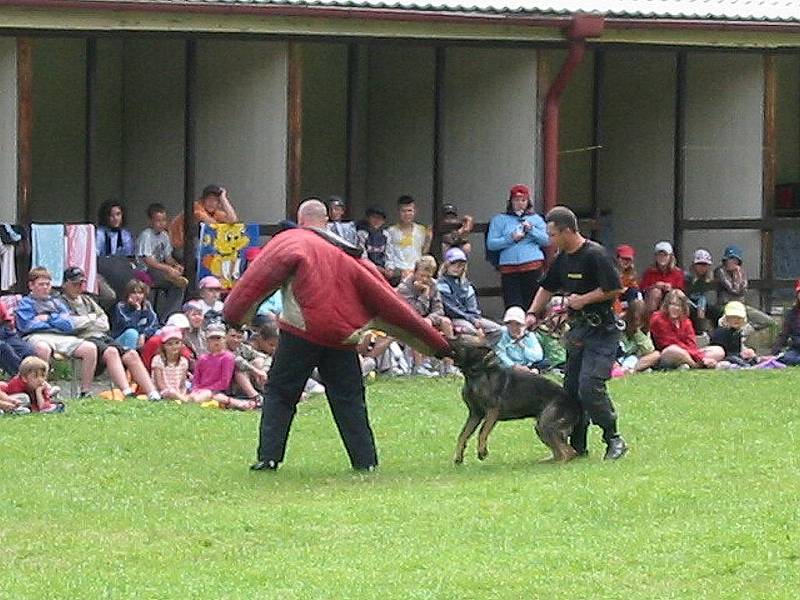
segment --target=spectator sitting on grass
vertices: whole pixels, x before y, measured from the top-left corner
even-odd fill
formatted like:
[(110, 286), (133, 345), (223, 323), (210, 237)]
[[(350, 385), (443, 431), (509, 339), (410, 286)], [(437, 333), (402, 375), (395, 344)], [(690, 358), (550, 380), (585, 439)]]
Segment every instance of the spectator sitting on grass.
[(666, 294), (675, 289), (683, 289), (684, 283), (684, 275), (682, 270), (677, 267), (672, 245), (666, 241), (661, 241), (654, 246), (654, 262), (643, 274), (640, 287), (646, 303), (648, 313), (653, 313), (659, 309)]
[(63, 301), (52, 295), (52, 277), (49, 271), (42, 267), (35, 267), (29, 272), (28, 279), (29, 294), (20, 300), (15, 313), (18, 331), (23, 334), (41, 359), (47, 363), (54, 353), (81, 359), (80, 397), (91, 396), (91, 387), (97, 363), (97, 350), (94, 344), (74, 335), (74, 326), (67, 307)]
[(150, 400), (156, 401), (161, 399), (138, 353), (132, 349), (126, 349), (109, 335), (110, 327), (108, 317), (96, 301), (82, 291), (87, 277), (80, 267), (69, 267), (64, 273), (64, 281), (62, 298), (69, 310), (75, 335), (93, 344), (97, 348), (98, 362), (98, 373), (104, 365), (108, 370), (112, 381), (126, 397), (135, 395), (129, 384), (125, 369), (129, 370), (134, 381), (142, 393), (146, 394)]
[(143, 362), (148, 371), (151, 369), (153, 358), (160, 352), (163, 342), (162, 333), (166, 327), (176, 327), (181, 330), (184, 340), (184, 344), (182, 348), (182, 354), (187, 360), (191, 366), (197, 358), (192, 350), (185, 343), (185, 339), (190, 329), (189, 321), (185, 315), (179, 312), (169, 316), (165, 325), (152, 336), (146, 339), (144, 344), (140, 350)]
[(539, 373), (549, 368), (549, 364), (544, 357), (544, 352), (535, 334), (527, 330), (525, 311), (521, 307), (513, 306), (506, 310), (503, 320), (504, 325), (501, 329), (500, 337), (495, 346), (495, 353), (502, 366), (524, 372)]
[[(444, 310), (436, 279), (434, 279), (437, 265), (434, 257), (430, 255), (425, 255), (415, 262), (414, 272), (403, 280), (397, 288), (398, 294), (411, 305), (417, 313), (424, 318), (440, 331), (446, 338), (450, 339), (454, 337), (452, 321), (444, 315)], [(414, 363), (414, 374), (429, 376), (435, 375), (430, 364), (417, 350), (412, 350)]]
[(162, 341), (158, 353), (153, 357), (151, 365), (151, 373), (158, 390), (163, 398), (184, 401), (189, 400), (187, 392), (189, 369), (189, 362), (183, 354), (184, 345), (182, 330), (174, 326), (166, 326), (159, 332)]
[(267, 357), (259, 352), (244, 339), (244, 328), (228, 324), (225, 341), (227, 350), (231, 351), (235, 357), (234, 387), (238, 389), (247, 399), (253, 400), (259, 405), (263, 399), (256, 386), (262, 390), (267, 380)]
[(159, 327), (158, 318), (147, 298), (149, 290), (143, 282), (133, 279), (127, 285), (125, 291), (125, 299), (117, 303), (113, 315), (112, 336), (125, 350), (138, 349), (144, 345), (145, 339), (155, 334)]
[(719, 312), (715, 309), (717, 284), (714, 280), (711, 267), (712, 263), (712, 256), (706, 249), (697, 249), (694, 253), (692, 268), (685, 275), (685, 290), (690, 303), (690, 317), (696, 332), (701, 333), (710, 331), (712, 323), (716, 323)]
[(213, 312), (221, 318), (222, 309), (224, 305), (221, 299), (222, 287), (218, 278), (211, 275), (201, 278), (198, 284), (198, 289), (200, 298), (197, 301), (202, 308), (202, 313), (204, 318), (208, 312)]
[(190, 326), (188, 332), (184, 332), (184, 344), (191, 350), (194, 355), (195, 359), (208, 352), (208, 349), (205, 337), (204, 322), (202, 307), (197, 300), (187, 301), (183, 306), (183, 313), (188, 320)]
[(780, 362), (790, 366), (796, 366), (800, 365), (800, 278), (794, 284), (795, 301), (791, 309), (784, 314), (782, 330), (775, 342), (772, 349), (772, 353), (776, 355), (783, 352), (779, 357)]
[(389, 246), (389, 238), (386, 229), (386, 213), (381, 207), (368, 207), (365, 213), (365, 219), (356, 224), (359, 245), (366, 254), (366, 256), (376, 267), (385, 278), (395, 285), (399, 280), (399, 273), (396, 277), (393, 272), (387, 268), (387, 254)]
[(695, 332), (690, 319), (688, 301), (684, 293), (680, 290), (672, 290), (665, 295), (660, 309), (652, 314), (650, 321), (650, 332), (654, 345), (662, 353), (658, 365), (664, 368), (714, 368), (719, 360), (724, 357), (725, 352), (722, 347), (715, 345), (710, 345), (701, 349), (697, 347)]
[(620, 276), (623, 291), (614, 302), (614, 310), (615, 314), (620, 315), (624, 314), (630, 302), (638, 299), (642, 299), (634, 261), (635, 257), (635, 251), (633, 247), (627, 244), (622, 244), (616, 247), (616, 263)]
[(7, 394), (3, 389), (6, 384), (5, 382), (0, 382), (0, 416), (7, 415), (23, 415), (31, 413), (30, 404), (30, 399), (27, 393)]
[(347, 210), (345, 200), (338, 196), (330, 196), (326, 201), (329, 219), (327, 225), (328, 230), (337, 235), (351, 244), (358, 247), (359, 243), (355, 224), (351, 221), (344, 221), (343, 218)]
[(4, 303), (0, 302), (0, 368), (8, 375), (13, 376), (18, 372), (19, 366), (23, 359), (34, 354), (34, 349), (29, 342), (22, 338), (17, 331), (15, 324), (14, 318), (7, 310)]
[(562, 370), (566, 362), (566, 349), (562, 341), (563, 334), (566, 329), (566, 318), (567, 314), (566, 301), (563, 296), (553, 296), (548, 304), (545, 315), (537, 326), (535, 332), (537, 339), (542, 347), (544, 356), (553, 370)]
[(751, 327), (755, 330), (770, 329), (777, 330), (777, 323), (770, 316), (755, 308), (746, 304), (745, 299), (748, 288), (748, 279), (743, 264), (743, 250), (737, 246), (731, 245), (725, 248), (722, 258), (722, 265), (715, 269), (714, 276), (717, 286), (717, 306), (720, 313), (728, 302), (738, 301), (746, 305), (747, 319)]
[(758, 358), (754, 350), (745, 346), (742, 334), (742, 330), (747, 323), (747, 313), (745, 305), (737, 301), (732, 301), (724, 306), (723, 316), (720, 320), (719, 326), (710, 333), (710, 343), (724, 348), (725, 354), (724, 359), (718, 363), (717, 368), (744, 368), (753, 366), (758, 362)]
[(18, 374), (13, 377), (7, 382), (0, 382), (0, 391), (12, 398), (21, 406), (27, 406), (33, 412), (50, 413), (63, 412), (64, 405), (51, 399), (47, 377), (49, 369), (47, 362), (35, 356), (29, 356), (21, 362)]
[(212, 323), (206, 329), (205, 334), (208, 346), (208, 353), (200, 357), (196, 363), (192, 381), (191, 391), (188, 398), (192, 402), (203, 403), (214, 400), (220, 408), (228, 408), (242, 410), (248, 410), (256, 408), (256, 401), (245, 401), (230, 397), (225, 393), (232, 385), (235, 369), (235, 356), (225, 348), (225, 341), (226, 327), (220, 323)]
[(442, 299), (445, 315), (451, 319), (455, 332), (474, 335), (480, 330), (487, 335), (499, 333), (500, 326), (496, 323), (483, 317), (480, 309), (475, 291), (466, 274), (467, 266), (467, 258), (464, 252), (459, 248), (451, 248), (445, 255), (445, 259), (440, 271), (440, 275), (437, 281), (437, 286)]
[(642, 330), (642, 326), (646, 313), (645, 303), (641, 300), (634, 300), (629, 303), (624, 317), (625, 329), (622, 333), (620, 341), (620, 354), (616, 360), (623, 374), (645, 371), (656, 366), (660, 358), (660, 352), (656, 350), (650, 335)]
[(415, 200), (410, 195), (403, 195), (397, 200), (398, 222), (387, 228), (386, 233), (389, 241), (386, 251), (386, 269), (395, 276), (399, 274), (401, 279), (406, 277), (412, 273), (417, 259), (429, 252), (432, 239), (432, 233), (429, 227), (415, 222), (416, 212)]

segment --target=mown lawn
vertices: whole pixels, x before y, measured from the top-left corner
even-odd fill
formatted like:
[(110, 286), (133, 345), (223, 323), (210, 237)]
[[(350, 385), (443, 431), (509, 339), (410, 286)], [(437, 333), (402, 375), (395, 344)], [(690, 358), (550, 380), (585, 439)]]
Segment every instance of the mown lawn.
[(277, 473), (250, 473), (246, 468), (253, 458), (258, 415), (140, 402), (73, 401), (64, 415), (0, 419), (0, 598), (573, 598), (795, 598), (800, 587), (800, 467), (797, 432), (800, 427), (800, 369), (792, 372), (681, 373), (644, 375), (612, 384), (624, 434), (633, 449), (616, 465), (600, 461), (603, 447), (595, 431), (591, 458), (562, 466), (536, 464), (547, 451), (534, 437), (530, 422), (500, 423), (492, 435), (487, 462), (476, 461), (474, 439), (463, 467), (450, 464), (455, 438), (465, 417), (456, 381), (381, 381), (368, 388), (369, 403), (381, 459), (381, 470), (368, 476), (351, 473), (324, 399), (302, 404), (292, 435), (287, 462)]

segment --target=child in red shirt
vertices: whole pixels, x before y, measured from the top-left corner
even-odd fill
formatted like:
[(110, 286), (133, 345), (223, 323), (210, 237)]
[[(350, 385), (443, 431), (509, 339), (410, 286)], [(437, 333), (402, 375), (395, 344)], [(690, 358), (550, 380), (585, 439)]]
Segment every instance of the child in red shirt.
[(718, 362), (724, 358), (725, 352), (722, 347), (714, 345), (699, 348), (696, 343), (695, 332), (689, 317), (689, 309), (688, 300), (682, 290), (672, 290), (665, 295), (660, 310), (652, 314), (650, 321), (650, 334), (656, 349), (661, 351), (659, 365), (665, 368), (714, 368)]
[(682, 270), (677, 268), (672, 246), (669, 242), (662, 241), (655, 244), (655, 261), (643, 274), (640, 286), (647, 306), (648, 312), (652, 313), (659, 309), (665, 295), (673, 289), (682, 290), (684, 286), (684, 275)]
[(12, 397), (17, 394), (26, 395), (30, 403), (30, 408), (32, 412), (52, 413), (64, 411), (64, 406), (61, 402), (52, 402), (49, 387), (47, 383), (48, 364), (40, 358), (33, 356), (28, 356), (20, 364), (19, 373), (7, 382), (0, 382), (0, 390)]

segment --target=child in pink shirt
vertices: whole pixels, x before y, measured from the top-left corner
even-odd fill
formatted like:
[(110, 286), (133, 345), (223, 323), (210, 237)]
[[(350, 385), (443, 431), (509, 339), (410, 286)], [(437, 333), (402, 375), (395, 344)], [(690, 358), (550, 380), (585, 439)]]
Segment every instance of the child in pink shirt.
[(196, 364), (192, 381), (192, 387), (188, 399), (193, 402), (201, 403), (211, 400), (217, 401), (221, 407), (242, 410), (250, 410), (256, 408), (256, 403), (252, 401), (245, 401), (230, 397), (225, 393), (230, 387), (233, 379), (235, 368), (235, 358), (232, 352), (226, 350), (225, 343), (226, 327), (219, 323), (211, 323), (206, 330), (206, 337), (208, 352), (199, 358)]

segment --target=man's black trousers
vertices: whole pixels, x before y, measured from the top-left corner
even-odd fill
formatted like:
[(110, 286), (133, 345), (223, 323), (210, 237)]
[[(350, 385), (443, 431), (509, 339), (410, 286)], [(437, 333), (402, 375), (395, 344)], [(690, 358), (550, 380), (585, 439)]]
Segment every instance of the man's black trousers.
[(279, 463), (283, 461), (289, 432), (302, 391), (314, 367), (318, 368), (321, 381), (325, 386), (326, 393), (333, 416), (353, 468), (364, 469), (378, 465), (373, 433), (369, 424), (362, 376), (357, 352), (353, 349), (337, 349), (318, 345), (281, 330), (278, 346), (269, 374), (262, 411), (258, 455), (260, 461)]
[(617, 415), (606, 388), (606, 383), (610, 376), (619, 342), (619, 331), (612, 326), (603, 326), (594, 327), (587, 324), (572, 323), (566, 338), (567, 358), (565, 369), (564, 388), (572, 398), (577, 398), (583, 410), (584, 418), (576, 427), (570, 439), (571, 445), (580, 452), (586, 451), (588, 425), (590, 420), (603, 430), (603, 437), (606, 442), (617, 435)]

